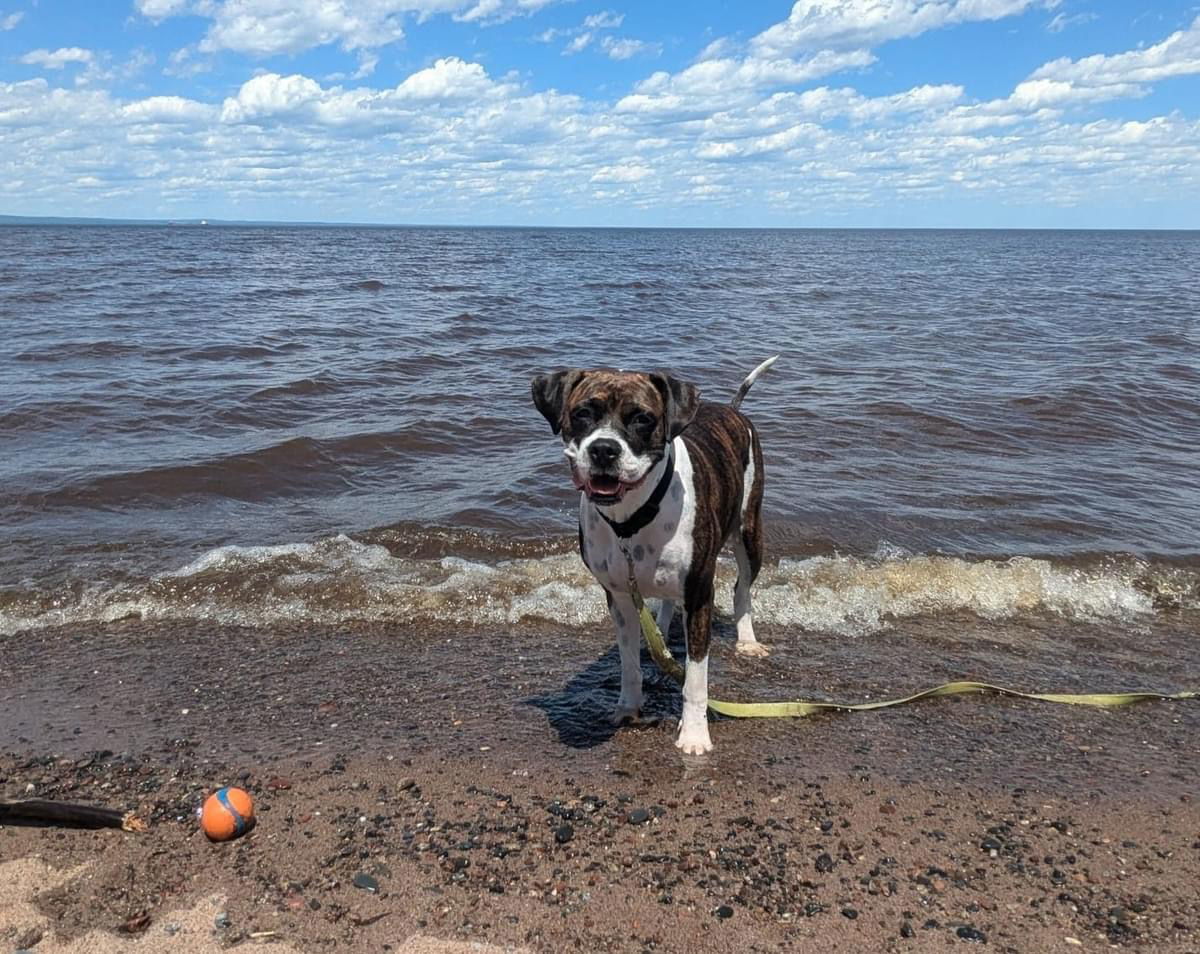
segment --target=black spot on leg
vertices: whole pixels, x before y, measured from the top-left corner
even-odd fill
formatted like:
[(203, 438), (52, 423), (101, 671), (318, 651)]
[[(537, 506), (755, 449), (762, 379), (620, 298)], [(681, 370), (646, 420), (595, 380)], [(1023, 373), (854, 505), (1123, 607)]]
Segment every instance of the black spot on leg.
[(632, 554), (635, 560), (640, 562), (645, 558), (645, 548), (640, 544), (636, 544), (633, 549)]
[(682, 499), (682, 487), (680, 483), (676, 482), (671, 485), (671, 495), (673, 500), (678, 501)]
[(618, 609), (614, 608), (613, 613), (614, 619), (618, 627), (624, 627), (626, 622), (623, 613)]
[(599, 571), (603, 572), (607, 572), (609, 564), (606, 557), (598, 566)]
[(675, 522), (667, 522), (664, 526), (664, 532), (669, 533), (673, 533), (676, 528)]

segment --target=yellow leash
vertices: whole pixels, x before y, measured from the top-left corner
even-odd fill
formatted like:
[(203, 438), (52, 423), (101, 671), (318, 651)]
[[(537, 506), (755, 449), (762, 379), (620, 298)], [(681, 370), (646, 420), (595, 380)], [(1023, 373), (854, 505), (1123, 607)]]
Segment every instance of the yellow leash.
[[(1027, 693), (980, 682), (956, 681), (900, 698), (855, 704), (804, 701), (739, 703), (708, 699), (708, 708), (718, 713), (735, 718), (808, 716), (823, 711), (866, 711), (902, 705), (924, 699), (965, 693), (994, 693), (1027, 699), (1066, 704), (1105, 707), (1115, 707), (1148, 700), (1182, 700), (1198, 698), (1199, 692), (1162, 693), (1148, 692), (1100, 693), (1071, 694), (1065, 693)], [(641, 597), (631, 572), (631, 595), (640, 617), (641, 628), (653, 658), (661, 670), (681, 685), (684, 680), (684, 669), (667, 648), (663, 636)]]

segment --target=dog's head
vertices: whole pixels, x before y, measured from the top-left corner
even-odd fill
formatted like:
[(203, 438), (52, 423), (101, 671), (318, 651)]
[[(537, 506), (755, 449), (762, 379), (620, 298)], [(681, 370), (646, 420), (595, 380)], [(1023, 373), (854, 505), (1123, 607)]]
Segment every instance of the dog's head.
[(629, 490), (639, 486), (666, 451), (667, 447), (693, 420), (699, 403), (697, 388), (667, 375), (601, 370), (566, 370), (535, 377), (532, 382), (533, 403), (549, 422), (555, 434), (561, 433), (576, 486), (598, 505), (610, 505), (619, 502)]

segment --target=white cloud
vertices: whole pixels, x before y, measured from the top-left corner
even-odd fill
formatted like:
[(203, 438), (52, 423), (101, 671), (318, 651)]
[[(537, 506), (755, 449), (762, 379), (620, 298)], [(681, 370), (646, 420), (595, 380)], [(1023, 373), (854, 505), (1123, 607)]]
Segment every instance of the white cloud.
[[(1140, 94), (1157, 82), (1192, 72), (1194, 26), (1136, 51), (1046, 63), (1005, 98), (978, 103), (957, 83), (924, 84), (865, 96), (847, 74), (875, 62), (866, 48), (823, 50), (811, 56), (768, 55), (758, 48), (728, 40), (685, 69), (652, 73), (621, 97), (587, 99), (536, 88), (517, 74), (490, 75), (482, 63), (447, 56), (391, 85), (310, 77), (295, 68), (250, 77), (227, 96), (160, 96), (126, 99), (96, 87), (57, 88), (45, 78), (0, 85), (0, 189), (5, 208), (48, 212), (70, 206), (85, 214), (141, 214), (411, 221), (648, 221), (688, 224), (750, 222), (859, 221), (873, 209), (900, 208), (912, 197), (984, 197), (995, 206), (1165, 202), (1200, 193), (1200, 120), (1181, 114), (1101, 120), (1083, 106), (1098, 98)], [(581, 26), (568, 35), (592, 32), (597, 53), (616, 26)], [(355, 49), (360, 70), (376, 55), (374, 46)], [(173, 57), (176, 69), (195, 61), (195, 46)], [(462, 12), (466, 5), (446, 0), (444, 9)]]
[(302, 52), (311, 48), (334, 44), (346, 50), (376, 49), (404, 38), (404, 18), (449, 14), (462, 21), (493, 23), (532, 13), (556, 0), (136, 0), (138, 12), (155, 21), (186, 14), (206, 17), (212, 22), (198, 49), (207, 53), (229, 50), (261, 57)]
[(826, 75), (867, 66), (874, 62), (875, 57), (864, 49), (846, 52), (823, 51), (805, 60), (754, 58), (723, 58), (701, 61), (676, 74), (657, 72), (636, 85), (633, 93), (621, 99), (616, 105), (617, 111), (662, 116), (701, 116), (745, 102), (761, 91), (798, 85)]
[(266, 73), (255, 77), (243, 84), (236, 97), (226, 99), (221, 111), (221, 119), (227, 123), (248, 122), (289, 114), (296, 114), (324, 99), (324, 91), (316, 81), (301, 75), (282, 76), (274, 73)]
[(638, 56), (658, 56), (662, 50), (662, 44), (643, 41), (635, 39), (606, 36), (601, 40), (601, 47), (612, 60), (626, 60)]
[(94, 60), (94, 54), (89, 50), (76, 47), (68, 47), (55, 50), (37, 49), (23, 55), (18, 60), (23, 64), (40, 66), (47, 69), (59, 70), (72, 63), (88, 64)]
[(610, 11), (605, 11), (585, 18), (581, 26), (573, 28), (557, 28), (544, 31), (535, 38), (540, 42), (553, 42), (560, 38), (571, 37), (561, 54), (568, 57), (580, 53), (594, 45), (598, 46), (610, 59), (621, 61), (640, 56), (658, 56), (662, 51), (662, 43), (614, 36), (601, 31), (618, 29), (624, 21), (624, 16)]
[(594, 33), (588, 31), (576, 35), (573, 38), (562, 51), (563, 55), (570, 55), (582, 52), (591, 43), (594, 38)]
[(24, 12), (18, 11), (0, 18), (0, 31), (6, 32), (15, 29), (20, 23), (24, 17)]
[(214, 106), (175, 96), (154, 96), (131, 102), (120, 108), (120, 115), (124, 118), (136, 123), (200, 123), (212, 121), (218, 114), (218, 109)]
[[(231, 124), (247, 123), (276, 126), (293, 123), (361, 130), (365, 133), (416, 127), (430, 129), (444, 119), (462, 125), (464, 111), (473, 112), (475, 120), (494, 119), (496, 109), (507, 109), (519, 89), (509, 82), (493, 80), (480, 65), (451, 57), (438, 60), (433, 66), (413, 73), (392, 89), (376, 90), (365, 87), (347, 89), (337, 86), (327, 88), (311, 78), (301, 75), (260, 74), (244, 83), (236, 95), (225, 100), (220, 111), (221, 121)], [(541, 106), (536, 96), (520, 100), (525, 107), (535, 110)]]
[(994, 20), (1021, 13), (1034, 6), (1055, 6), (1058, 0), (796, 0), (788, 19), (765, 30), (752, 40), (752, 49), (762, 55), (781, 56), (803, 51), (827, 48), (871, 48), (891, 40), (916, 36), (929, 30), (969, 21)]
[(1145, 48), (1112, 55), (1099, 54), (1076, 60), (1062, 58), (1049, 62), (1033, 72), (1027, 80), (1019, 85), (1013, 95), (1016, 99), (1042, 105), (1073, 101), (1092, 101), (1142, 95), (1150, 84), (1167, 79), (1200, 73), (1200, 16), (1188, 28), (1177, 31), (1161, 42)]
[(1086, 23), (1098, 19), (1098, 14), (1087, 12), (1071, 15), (1064, 12), (1059, 12), (1046, 24), (1046, 31), (1053, 33), (1060, 33), (1071, 26)]
[(136, 0), (135, 6), (141, 14), (149, 18), (157, 20), (190, 12), (194, 4), (187, 0)]
[(633, 183), (638, 182), (652, 175), (653, 170), (645, 165), (630, 162), (616, 165), (602, 167), (593, 174), (589, 181), (594, 182)]
[(599, 29), (615, 29), (620, 27), (624, 20), (624, 15), (609, 11), (605, 11), (600, 13), (589, 16), (583, 21), (583, 27), (590, 30)]
[(410, 75), (395, 89), (398, 98), (425, 102), (440, 100), (468, 100), (486, 96), (494, 90), (495, 85), (481, 65), (452, 57), (438, 60), (434, 65)]

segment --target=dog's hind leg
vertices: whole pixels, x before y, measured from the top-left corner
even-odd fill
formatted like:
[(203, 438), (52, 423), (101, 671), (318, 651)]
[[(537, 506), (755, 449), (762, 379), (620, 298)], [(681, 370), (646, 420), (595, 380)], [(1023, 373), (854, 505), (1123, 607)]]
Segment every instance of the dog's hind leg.
[(760, 571), (763, 555), (763, 526), (761, 516), (761, 504), (763, 492), (762, 454), (756, 437), (752, 433), (752, 452), (744, 476), (744, 493), (740, 524), (734, 533), (734, 548), (738, 569), (738, 575), (734, 592), (734, 615), (737, 633), (736, 649), (740, 654), (760, 657), (768, 655), (769, 649), (755, 639), (752, 616), (751, 586)]

